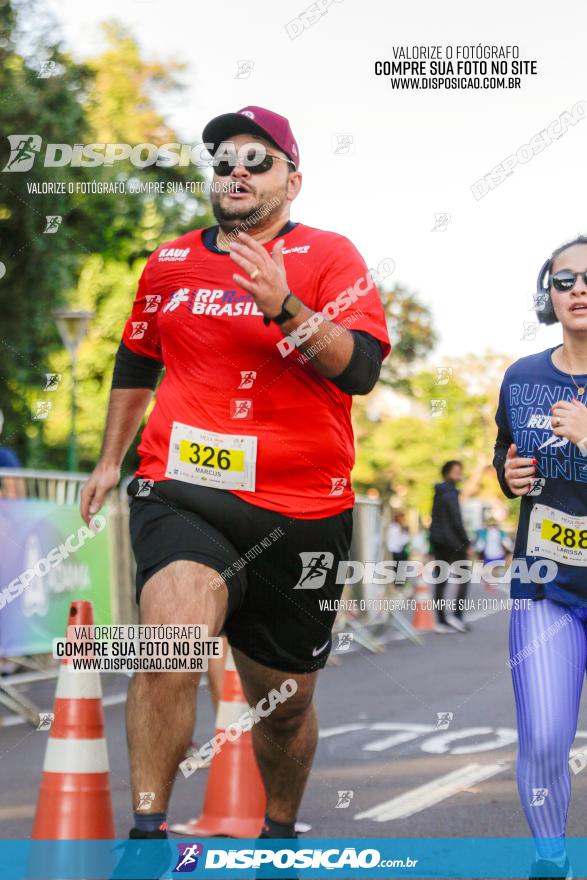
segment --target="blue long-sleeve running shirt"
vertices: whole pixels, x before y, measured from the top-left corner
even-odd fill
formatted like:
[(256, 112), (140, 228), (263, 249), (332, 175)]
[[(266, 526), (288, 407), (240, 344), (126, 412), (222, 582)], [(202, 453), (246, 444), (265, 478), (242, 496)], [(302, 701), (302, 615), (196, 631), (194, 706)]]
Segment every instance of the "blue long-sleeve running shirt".
[[(574, 375), (577, 386), (586, 388), (584, 395), (579, 395), (570, 375), (559, 370), (552, 362), (552, 348), (540, 353), (521, 358), (507, 369), (501, 387), (499, 403), (495, 418), (498, 429), (494, 462), (503, 491), (509, 497), (513, 497), (503, 478), (504, 463), (509, 444), (515, 442), (518, 456), (537, 459), (534, 486), (530, 494), (522, 497), (512, 568), (511, 598), (547, 598), (571, 604), (587, 605), (587, 458), (573, 442), (552, 433), (550, 408), (558, 401), (576, 398), (587, 405), (587, 375)], [(525, 576), (524, 566), (519, 566), (523, 576), (518, 575), (516, 562), (523, 559), (528, 569), (539, 560), (553, 560), (558, 568), (557, 575), (543, 583), (534, 583)]]

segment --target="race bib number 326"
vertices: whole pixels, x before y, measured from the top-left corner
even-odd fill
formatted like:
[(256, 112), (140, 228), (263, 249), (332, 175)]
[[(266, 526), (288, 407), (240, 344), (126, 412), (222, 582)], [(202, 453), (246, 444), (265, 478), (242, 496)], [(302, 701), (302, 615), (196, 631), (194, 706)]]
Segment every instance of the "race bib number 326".
[(587, 566), (587, 516), (581, 517), (571, 515), (545, 505), (537, 504), (532, 508), (528, 536), (527, 555), (545, 558), (569, 565)]
[(174, 422), (171, 432), (166, 476), (175, 479), (199, 485), (232, 490), (255, 491), (255, 479), (257, 440), (255, 436), (225, 435)]

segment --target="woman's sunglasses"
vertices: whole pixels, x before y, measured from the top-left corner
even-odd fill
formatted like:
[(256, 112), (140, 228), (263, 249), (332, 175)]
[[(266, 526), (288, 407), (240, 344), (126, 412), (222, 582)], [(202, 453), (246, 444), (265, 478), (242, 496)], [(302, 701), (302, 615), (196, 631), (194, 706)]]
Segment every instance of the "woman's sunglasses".
[(255, 154), (244, 161), (237, 159), (232, 162), (225, 160), (212, 160), (212, 166), (216, 175), (222, 177), (229, 176), (238, 164), (242, 164), (248, 169), (251, 174), (259, 174), (268, 172), (273, 166), (274, 160), (283, 161), (291, 165), (295, 171), (295, 165), (291, 160), (271, 154), (266, 154), (264, 158), (255, 164), (251, 164)]
[(562, 270), (549, 277), (549, 285), (553, 286), (557, 291), (562, 292), (572, 290), (576, 283), (578, 277), (582, 277), (584, 284), (587, 285), (587, 270), (580, 272), (573, 272), (569, 270)]

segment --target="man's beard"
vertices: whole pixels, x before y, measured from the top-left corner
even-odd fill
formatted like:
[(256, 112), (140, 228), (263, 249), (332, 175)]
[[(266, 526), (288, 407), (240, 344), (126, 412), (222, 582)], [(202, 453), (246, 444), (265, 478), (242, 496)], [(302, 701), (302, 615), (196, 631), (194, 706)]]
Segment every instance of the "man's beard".
[(241, 207), (237, 204), (224, 206), (219, 202), (212, 202), (212, 208), (214, 216), (220, 226), (234, 226), (249, 220), (256, 212), (258, 208), (247, 208)]
[[(245, 226), (248, 230), (267, 225), (268, 220), (281, 210), (283, 203), (280, 197), (275, 194), (262, 201), (253, 208), (247, 208), (241, 207), (237, 204), (226, 206), (221, 204), (220, 197), (216, 200), (210, 200), (214, 216), (218, 224), (224, 229), (234, 229), (238, 226)], [(276, 204), (275, 198), (280, 199)]]

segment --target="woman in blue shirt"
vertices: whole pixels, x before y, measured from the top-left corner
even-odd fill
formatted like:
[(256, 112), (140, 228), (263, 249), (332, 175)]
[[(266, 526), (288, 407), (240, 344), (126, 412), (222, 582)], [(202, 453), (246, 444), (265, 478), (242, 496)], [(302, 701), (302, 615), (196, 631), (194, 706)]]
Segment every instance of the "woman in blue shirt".
[(537, 295), (537, 315), (543, 323), (561, 322), (563, 345), (518, 360), (505, 371), (496, 418), (498, 429), (494, 461), (501, 487), (508, 497), (522, 497), (512, 568), (511, 595), (514, 600), (510, 626), (510, 658), (519, 733), (517, 776), (520, 799), (536, 843), (537, 856), (531, 877), (564, 878), (571, 876), (565, 849), (565, 828), (570, 796), (569, 754), (576, 732), (581, 693), (587, 662), (587, 237), (581, 237), (555, 250), (540, 272)]

